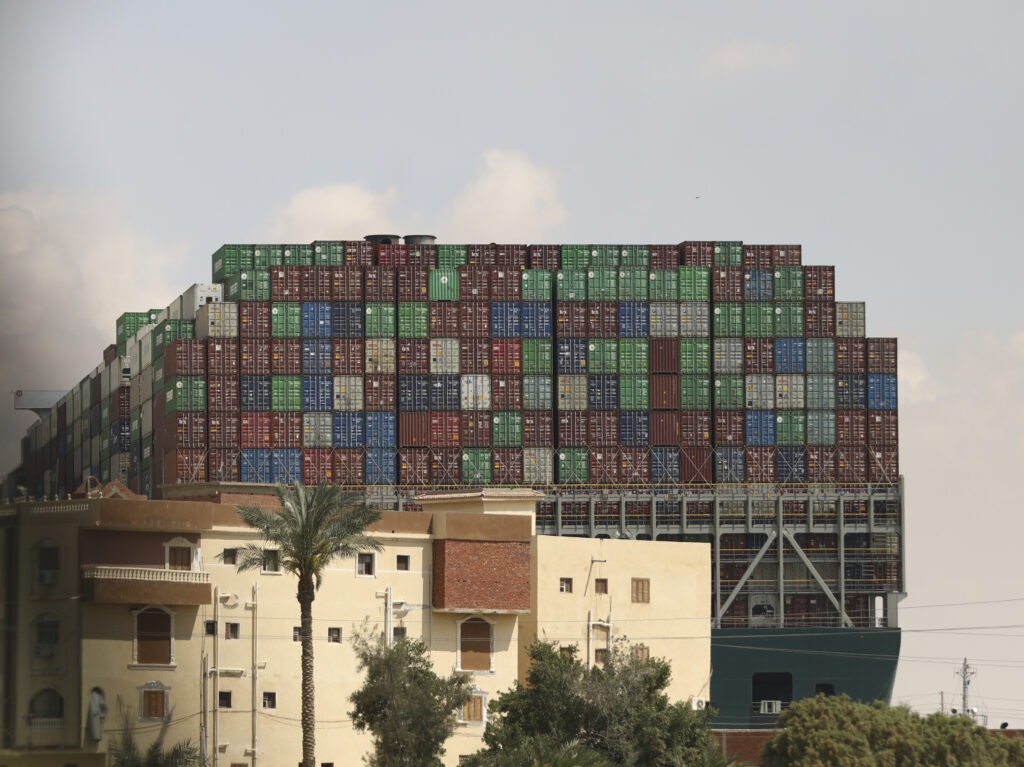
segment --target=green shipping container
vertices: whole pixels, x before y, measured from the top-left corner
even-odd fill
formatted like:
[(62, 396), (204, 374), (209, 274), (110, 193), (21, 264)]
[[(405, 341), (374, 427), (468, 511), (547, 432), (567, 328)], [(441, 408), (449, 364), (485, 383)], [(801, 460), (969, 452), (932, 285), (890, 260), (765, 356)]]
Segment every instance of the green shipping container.
[(698, 266), (683, 266), (678, 268), (679, 292), (679, 301), (710, 301), (710, 268)]
[(587, 272), (583, 270), (568, 270), (558, 270), (555, 276), (556, 294), (559, 301), (582, 301), (587, 299)]
[(119, 354), (123, 356), (123, 354), (120, 350), (122, 343), (126, 343), (129, 338), (134, 335), (142, 328), (154, 322), (156, 318), (151, 318), (150, 312), (125, 312), (116, 321), (116, 338), (119, 348)]
[(365, 315), (366, 315), (365, 332), (366, 338), (386, 338), (395, 336), (396, 326), (396, 320), (395, 305), (381, 302), (366, 303)]
[(551, 301), (553, 294), (553, 274), (550, 270), (531, 269), (523, 272), (522, 277), (522, 301)]
[(650, 263), (650, 247), (647, 245), (619, 245), (620, 264), (623, 266), (648, 267)]
[(742, 242), (736, 241), (723, 241), (721, 242), (715, 242), (713, 248), (713, 263), (717, 266), (736, 266), (738, 267), (743, 265), (743, 247)]
[(713, 408), (718, 409), (743, 409), (745, 404), (745, 384), (743, 375), (721, 375), (714, 378), (714, 401)]
[(164, 394), (165, 403), (164, 410), (166, 416), (179, 412), (200, 412), (206, 410), (206, 378), (202, 376), (179, 376), (166, 382)]
[(776, 444), (782, 446), (801, 446), (806, 444), (807, 438), (806, 430), (807, 424), (807, 418), (805, 412), (792, 410), (793, 411), (779, 411), (776, 418)]
[(648, 338), (621, 338), (619, 342), (619, 370), (624, 373), (647, 376), (649, 369), (648, 361), (649, 357), (648, 346)]
[(212, 255), (212, 274), (214, 282), (227, 282), (230, 278), (243, 272), (255, 270), (254, 249), (251, 245), (231, 244), (225, 244)]
[(710, 408), (710, 376), (692, 375), (680, 375), (680, 381), (681, 389), (680, 408), (687, 410), (705, 410)]
[(680, 343), (680, 372), (689, 375), (706, 375), (710, 374), (711, 344), (710, 339), (700, 338), (681, 338)]
[(467, 246), (463, 244), (446, 244), (438, 246), (438, 267), (445, 269), (456, 268), (467, 263), (468, 257)]
[(153, 332), (152, 348), (154, 361), (162, 357), (166, 347), (175, 340), (184, 339), (191, 339), (195, 337), (194, 326), (194, 320), (176, 319), (178, 320), (165, 320), (157, 324)]
[(434, 301), (460, 301), (460, 289), (459, 272), (457, 268), (447, 267), (431, 270), (429, 280), (429, 300)]
[(561, 255), (561, 264), (564, 269), (587, 269), (591, 264), (591, 257), (590, 246), (586, 245), (563, 245)]
[(492, 446), (497, 447), (522, 447), (523, 441), (523, 417), (521, 411), (498, 411), (493, 413), (492, 420)]
[(744, 333), (747, 338), (769, 338), (775, 335), (775, 317), (776, 305), (769, 303), (751, 303), (744, 304)]
[(622, 250), (620, 246), (616, 245), (589, 245), (590, 257), (589, 263), (591, 267), (617, 267), (621, 265)]
[(253, 246), (253, 257), (254, 269), (269, 271), (271, 267), (281, 265), (283, 261), (283, 254), (284, 246), (271, 244), (259, 244)]
[(626, 301), (647, 301), (649, 294), (649, 271), (645, 268), (633, 267), (619, 269), (619, 300)]
[(271, 379), (271, 409), (276, 412), (287, 411), (302, 411), (302, 375), (273, 375)]
[(398, 334), (400, 338), (427, 338), (429, 334), (429, 306), (427, 302), (400, 302), (398, 309)]
[(557, 453), (558, 483), (563, 484), (584, 484), (589, 482), (589, 456), (587, 448), (561, 448)]
[(618, 301), (618, 269), (611, 267), (594, 266), (587, 271), (587, 299), (594, 301)]
[(784, 338), (789, 337), (803, 337), (805, 330), (805, 323), (804, 304), (800, 302), (783, 302), (775, 305), (774, 333), (776, 337)]
[(491, 452), (489, 448), (464, 448), (462, 452), (461, 479), (463, 484), (489, 484), (492, 480), (492, 469)]
[(645, 375), (620, 375), (619, 384), (619, 410), (648, 410), (650, 406), (649, 378)]
[(804, 278), (803, 267), (797, 266), (777, 267), (774, 272), (774, 297), (776, 301), (784, 302), (795, 301), (804, 301)]
[(551, 339), (545, 338), (523, 338), (522, 343), (522, 369), (524, 375), (553, 374), (553, 343)]
[(265, 270), (261, 271), (253, 269), (236, 274), (227, 281), (225, 289), (225, 299), (229, 301), (265, 301), (270, 299), (270, 272)]
[(808, 410), (807, 415), (807, 444), (812, 446), (819, 445), (836, 445), (836, 426), (835, 411), (827, 410)]
[(714, 306), (713, 313), (713, 331), (715, 336), (728, 337), (744, 337), (744, 305), (740, 303), (724, 302)]
[(302, 334), (302, 305), (298, 302), (274, 302), (271, 307), (271, 336), (277, 338), (299, 338)]
[(619, 372), (619, 339), (607, 338), (591, 338), (588, 343), (588, 371), (592, 374), (615, 374)]
[[(282, 265), (287, 266), (310, 266), (314, 264), (314, 249), (311, 245), (296, 244), (285, 246), (282, 256)], [(340, 265), (344, 263), (342, 255), (342, 260), (334, 265)], [(331, 257), (329, 260), (335, 260)]]
[(806, 369), (808, 374), (835, 374), (835, 340), (831, 338), (812, 338), (806, 340)]
[(676, 301), (680, 300), (680, 284), (679, 273), (678, 269), (661, 269), (649, 271), (649, 300), (653, 302)]
[(525, 410), (551, 410), (553, 399), (553, 384), (550, 375), (523, 375), (523, 406)]

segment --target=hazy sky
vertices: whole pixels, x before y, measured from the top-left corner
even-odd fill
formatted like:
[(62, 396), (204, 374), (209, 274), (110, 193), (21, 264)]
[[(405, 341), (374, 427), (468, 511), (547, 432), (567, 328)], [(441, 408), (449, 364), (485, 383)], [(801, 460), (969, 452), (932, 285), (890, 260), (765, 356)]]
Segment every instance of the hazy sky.
[[(1024, 587), (1020, 554), (1024, 523), (1019, 480), (1024, 452), (1024, 254), (1024, 159), (1020, 138), (1024, 117), (1024, 6), (1017, 2), (637, 2), (456, 3), (0, 1), (0, 389), (69, 388), (100, 363), (121, 312), (164, 306), (192, 283), (210, 281), (210, 255), (222, 242), (355, 239), (372, 232), (433, 233), (445, 241), (580, 242), (672, 242), (707, 239), (803, 243), (804, 263), (836, 265), (838, 299), (867, 301), (869, 335), (900, 339), (901, 469), (906, 478), (908, 598), (903, 602), (904, 649), (895, 698), (927, 713), (960, 692), (955, 670), (965, 655), (976, 669), (971, 702), (998, 722), (1024, 727)], [(30, 415), (0, 409), (0, 474), (14, 467)]]

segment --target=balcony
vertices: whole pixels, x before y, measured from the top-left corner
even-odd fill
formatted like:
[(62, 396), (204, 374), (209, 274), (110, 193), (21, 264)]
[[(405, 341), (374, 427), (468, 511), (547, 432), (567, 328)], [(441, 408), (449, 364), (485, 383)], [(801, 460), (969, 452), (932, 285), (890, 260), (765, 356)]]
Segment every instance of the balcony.
[(209, 572), (126, 566), (84, 566), (82, 570), (82, 594), (85, 601), (104, 604), (134, 604), (207, 605), (213, 603)]

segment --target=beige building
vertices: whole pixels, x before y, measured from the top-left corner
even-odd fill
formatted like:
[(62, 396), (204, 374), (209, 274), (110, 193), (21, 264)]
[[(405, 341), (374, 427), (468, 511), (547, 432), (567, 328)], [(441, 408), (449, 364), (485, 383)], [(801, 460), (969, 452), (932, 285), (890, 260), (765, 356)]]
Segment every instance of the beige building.
[[(0, 689), (3, 695), (0, 765), (102, 766), (126, 720), (143, 745), (164, 731), (166, 744), (189, 739), (201, 745), (211, 765), (230, 767), (299, 763), (301, 751), (298, 616), (294, 577), (281, 570), (274, 551), (267, 550), (264, 571), (239, 573), (232, 563), (234, 552), (256, 538), (234, 511), (239, 503), (272, 503), (273, 495), (228, 494), (223, 486), (187, 486), (188, 499), (160, 501), (104, 498), (0, 506)], [(710, 553), (707, 544), (535, 536), (532, 491), (492, 491), (426, 497), (421, 512), (386, 512), (373, 529), (384, 550), (333, 562), (314, 605), (318, 762), (324, 765), (357, 764), (370, 746), (370, 736), (353, 729), (348, 697), (361, 683), (351, 642), (353, 631), (370, 629), (424, 640), (439, 674), (458, 668), (472, 673), (476, 697), (461, 713), (460, 727), (447, 744), (446, 765), (480, 748), (488, 701), (526, 675), (525, 649), (536, 636), (578, 646), (582, 657), (599, 664), (614, 639), (625, 637), (640, 650), (672, 661), (672, 699), (706, 699), (710, 672)]]

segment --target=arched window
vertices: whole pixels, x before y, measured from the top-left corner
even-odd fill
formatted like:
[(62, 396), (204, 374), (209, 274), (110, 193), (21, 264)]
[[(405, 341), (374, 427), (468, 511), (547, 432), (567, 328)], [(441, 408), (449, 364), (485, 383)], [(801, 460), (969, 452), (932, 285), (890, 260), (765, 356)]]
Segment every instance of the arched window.
[(165, 568), (175, 570), (192, 570), (196, 555), (196, 546), (188, 540), (179, 536), (163, 544), (165, 551)]
[(134, 662), (143, 665), (173, 665), (173, 615), (166, 610), (156, 607), (147, 607), (136, 613), (135, 654)]
[(31, 720), (42, 719), (62, 719), (64, 715), (63, 710), (63, 698), (57, 691), (51, 688), (46, 688), (37, 693), (30, 701), (29, 714)]
[(492, 624), (480, 618), (469, 618), (461, 623), (459, 627), (459, 669), (467, 671), (492, 671)]

